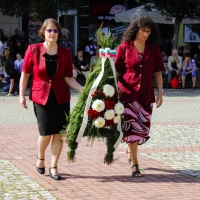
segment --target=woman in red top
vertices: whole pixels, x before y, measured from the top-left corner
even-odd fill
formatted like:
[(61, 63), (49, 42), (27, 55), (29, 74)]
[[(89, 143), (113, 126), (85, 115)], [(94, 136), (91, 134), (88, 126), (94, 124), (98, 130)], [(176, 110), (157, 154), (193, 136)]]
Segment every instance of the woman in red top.
[[(124, 123), (123, 127), (124, 131), (124, 140), (128, 145), (128, 149), (130, 150), (129, 159), (128, 159), (132, 169), (132, 176), (141, 176), (139, 169), (137, 154), (138, 145), (145, 143), (149, 138), (149, 134), (151, 119), (153, 104), (156, 100), (156, 108), (160, 107), (162, 103), (162, 92), (163, 84), (161, 71), (165, 70), (159, 48), (160, 37), (155, 23), (150, 18), (142, 17), (130, 24), (124, 34), (120, 45), (118, 46), (115, 64), (118, 77), (118, 84), (120, 96), (120, 101), (124, 103), (125, 110), (124, 111)], [(156, 79), (158, 90), (157, 95), (155, 99), (152, 81), (152, 75), (154, 75)]]
[(37, 119), (40, 135), (38, 139), (38, 157), (36, 167), (37, 171), (41, 174), (45, 174), (45, 167), (44, 163), (45, 155), (45, 151), (51, 140), (52, 140), (51, 147), (52, 158), (51, 162), (51, 166), (49, 170), (50, 177), (56, 180), (60, 180), (61, 176), (58, 174), (57, 165), (60, 154), (64, 143), (60, 142), (61, 136), (59, 133), (63, 128), (66, 123), (65, 114), (69, 114), (70, 108), (70, 93), (69, 86), (79, 91), (82, 91), (82, 86), (77, 83), (73, 76), (71, 55), (69, 50), (61, 46), (57, 46), (57, 39), (62, 38), (62, 34), (60, 26), (56, 20), (52, 19), (46, 19), (39, 31), (39, 34), (44, 43), (29, 45), (25, 55), (23, 67), (20, 82), (20, 103), (23, 108), (27, 108), (25, 94), (25, 92), (30, 74), (32, 72), (33, 78), (30, 93), (30, 98), (33, 102), (34, 106), (34, 111)]

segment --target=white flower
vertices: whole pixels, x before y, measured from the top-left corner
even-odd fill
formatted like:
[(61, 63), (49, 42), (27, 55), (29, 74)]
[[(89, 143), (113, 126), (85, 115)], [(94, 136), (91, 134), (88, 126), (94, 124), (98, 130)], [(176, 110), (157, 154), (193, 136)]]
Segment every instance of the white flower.
[(116, 115), (118, 116), (115, 116), (113, 120), (115, 122), (113, 123), (118, 123), (120, 120), (120, 115)]
[(121, 114), (124, 112), (124, 108), (123, 104), (122, 104), (118, 102), (115, 106), (114, 111), (115, 109), (116, 114), (120, 115)]
[(104, 126), (105, 124), (105, 119), (101, 117), (98, 117), (94, 122), (95, 127), (100, 128)]
[(98, 112), (100, 112), (104, 110), (105, 109), (105, 105), (103, 101), (98, 99), (94, 101), (92, 105), (92, 108)]
[(115, 91), (114, 87), (108, 84), (104, 85), (103, 89), (103, 93), (107, 96), (112, 97), (114, 95)]
[(114, 110), (107, 110), (104, 114), (104, 116), (106, 120), (110, 120), (114, 118), (115, 114)]

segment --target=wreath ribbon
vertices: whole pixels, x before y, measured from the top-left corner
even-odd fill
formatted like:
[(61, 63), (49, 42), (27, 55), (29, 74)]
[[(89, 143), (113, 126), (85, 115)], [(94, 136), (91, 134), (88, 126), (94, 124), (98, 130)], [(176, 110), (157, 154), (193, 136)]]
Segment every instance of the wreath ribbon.
[[(116, 72), (115, 70), (114, 59), (116, 56), (116, 50), (111, 50), (110, 48), (106, 48), (104, 49), (99, 49), (100, 56), (102, 59), (102, 68), (100, 73), (97, 78), (93, 84), (91, 88), (87, 99), (86, 104), (84, 111), (84, 114), (81, 126), (77, 136), (76, 141), (78, 143), (80, 143), (84, 133), (87, 126), (88, 120), (88, 111), (90, 108), (92, 100), (92, 95), (97, 88), (104, 74), (105, 64), (106, 59), (109, 59), (110, 61), (114, 77), (115, 83), (118, 92), (117, 81)], [(114, 148), (116, 149), (121, 141), (123, 136), (123, 133), (121, 127), (121, 120), (120, 120), (117, 125), (117, 130), (118, 130), (120, 134), (115, 144), (114, 143)]]

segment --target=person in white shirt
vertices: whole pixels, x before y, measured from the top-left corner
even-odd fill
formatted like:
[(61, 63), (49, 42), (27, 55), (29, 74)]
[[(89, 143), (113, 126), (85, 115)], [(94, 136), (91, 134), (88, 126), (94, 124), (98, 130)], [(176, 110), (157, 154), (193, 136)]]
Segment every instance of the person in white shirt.
[(86, 55), (88, 59), (91, 59), (92, 56), (96, 55), (96, 50), (97, 48), (95, 44), (94, 43), (93, 39), (91, 39), (90, 41), (89, 39), (89, 44), (85, 46), (85, 53), (88, 55)]
[(24, 63), (24, 59), (22, 57), (21, 53), (17, 53), (16, 56), (17, 59), (14, 61), (14, 69), (18, 70), (21, 74), (22, 71), (23, 63)]
[(170, 81), (172, 80), (173, 76), (173, 74), (178, 74), (179, 76), (179, 85), (181, 88), (181, 73), (182, 61), (182, 57), (178, 55), (178, 51), (175, 49), (172, 50), (172, 55), (168, 57), (168, 83), (167, 88), (170, 88)]

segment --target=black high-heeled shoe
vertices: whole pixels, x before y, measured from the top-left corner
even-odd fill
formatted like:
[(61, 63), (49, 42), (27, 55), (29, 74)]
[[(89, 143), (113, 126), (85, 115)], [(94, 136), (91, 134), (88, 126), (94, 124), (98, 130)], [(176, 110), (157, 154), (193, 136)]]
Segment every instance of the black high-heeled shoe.
[(50, 177), (55, 180), (61, 180), (62, 179), (61, 175), (57, 174), (58, 175), (54, 175), (51, 173), (51, 169), (57, 169), (57, 167), (50, 167), (49, 170)]
[(132, 176), (135, 177), (141, 177), (141, 173), (139, 169), (139, 165), (137, 164), (134, 165), (130, 168), (133, 169), (131, 168), (136, 167), (136, 171), (132, 172)]
[[(37, 171), (41, 174), (44, 174), (45, 172), (45, 167), (41, 168), (40, 167), (36, 167)], [(46, 159), (42, 159), (37, 156), (37, 159), (44, 161)]]

